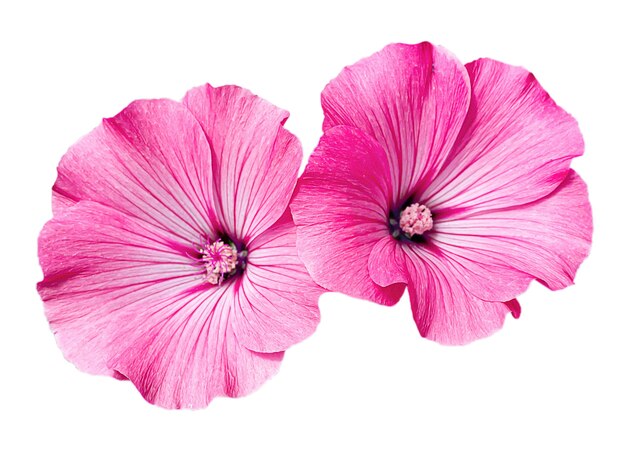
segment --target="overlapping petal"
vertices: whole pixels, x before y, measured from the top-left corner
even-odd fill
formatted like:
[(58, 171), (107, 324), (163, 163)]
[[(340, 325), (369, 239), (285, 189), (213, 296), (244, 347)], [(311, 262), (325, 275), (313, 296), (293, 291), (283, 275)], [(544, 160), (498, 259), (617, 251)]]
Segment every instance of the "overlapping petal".
[[(507, 313), (511, 312), (514, 317), (519, 317), (520, 308), (514, 296), (524, 291), (532, 278), (526, 274), (490, 264), (480, 265), (471, 260), (448, 254), (439, 247), (431, 244), (418, 246), (408, 242), (401, 242), (388, 236), (376, 243), (369, 257), (369, 273), (373, 280), (382, 286), (392, 283), (407, 283), (414, 318), (421, 335), (444, 344), (459, 345), (487, 336), (501, 328)], [(495, 300), (495, 304), (490, 304), (485, 299)]]
[[(502, 327), (506, 316), (512, 309), (504, 302), (488, 302), (475, 297), (466, 287), (467, 277), (461, 277), (448, 263), (445, 259), (439, 259), (422, 251), (418, 253), (415, 247), (404, 247), (407, 256), (406, 265), (408, 276), (408, 288), (414, 319), (422, 336), (443, 344), (454, 345), (464, 344), (490, 335)], [(481, 282), (488, 283), (489, 279), (482, 279)]]
[(564, 180), (551, 194), (537, 201), (515, 208), (486, 211), (468, 217), (441, 221), (437, 228), (438, 232), (434, 238), (453, 253), (464, 256), (482, 264), (497, 264), (501, 267), (508, 267), (509, 272), (522, 273), (537, 279), (552, 289), (560, 289), (572, 284), (576, 271), (589, 252), (591, 244), (592, 226), (591, 208), (585, 183), (573, 170), (569, 170)]
[(187, 109), (178, 102), (164, 99), (135, 101), (113, 118), (103, 120), (102, 124), (75, 144), (62, 159), (58, 168), (58, 177), (53, 189), (53, 208), (56, 215), (79, 200), (92, 200), (148, 222), (176, 237), (192, 243), (200, 236), (214, 237), (215, 226), (212, 187), (210, 181), (211, 165), (211, 152), (201, 127)]
[(297, 242), (299, 254), (314, 280), (327, 289), (338, 291), (384, 304), (396, 303), (404, 289), (400, 285), (382, 288), (371, 280), (367, 268), (369, 254), (376, 242), (388, 234), (388, 209), (392, 199), (389, 166), (383, 150), (370, 136), (352, 127), (338, 126), (327, 131), (310, 159), (298, 185), (291, 207), (297, 230)]
[(288, 117), (288, 113), (244, 89), (236, 86), (226, 86), (214, 88), (208, 84), (188, 92), (183, 101), (202, 126), (212, 150), (212, 178), (217, 198), (217, 209), (219, 220), (225, 231), (241, 240), (246, 240), (259, 234), (279, 219), (287, 207), (296, 183), (298, 169), (302, 158), (302, 151), (298, 139), (282, 127)]
[(470, 101), (469, 81), (466, 70), (456, 57), (444, 49), (426, 42), (418, 45), (393, 44), (386, 47), (381, 51), (343, 70), (322, 92), (322, 104), (325, 114), (324, 131), (341, 124), (358, 128), (372, 136), (385, 150), (389, 160), (391, 180), (395, 201), (405, 201), (408, 194), (414, 191), (421, 191), (439, 171), (449, 154), (465, 117)]
[(252, 241), (249, 246), (249, 255), (246, 272), (236, 292), (233, 325), (239, 340), (249, 349), (264, 352), (270, 352), (282, 350), (302, 340), (312, 334), (319, 321), (318, 297), (324, 290), (313, 281), (297, 254), (295, 227), (290, 213), (287, 211), (279, 221)]
[(441, 215), (465, 216), (481, 211), (518, 206), (542, 198), (557, 188), (567, 174), (571, 159), (583, 153), (584, 144), (575, 120), (555, 103), (530, 73), (524, 69), (487, 59), (481, 59), (467, 65), (472, 88), (472, 99), (468, 115), (448, 161), (442, 171), (423, 193), (421, 199)]
[(66, 357), (81, 369), (91, 373), (113, 375), (120, 374), (130, 379), (149, 402), (168, 407), (203, 407), (216, 395), (238, 396), (248, 393), (277, 370), (282, 354), (261, 354), (248, 350), (235, 336), (230, 317), (233, 313), (235, 290), (232, 285), (208, 286), (203, 279), (203, 269), (196, 261), (196, 249), (180, 245), (157, 227), (94, 202), (83, 201), (59, 214), (43, 228), (40, 238), (40, 259), (45, 278), (38, 286), (50, 324)]

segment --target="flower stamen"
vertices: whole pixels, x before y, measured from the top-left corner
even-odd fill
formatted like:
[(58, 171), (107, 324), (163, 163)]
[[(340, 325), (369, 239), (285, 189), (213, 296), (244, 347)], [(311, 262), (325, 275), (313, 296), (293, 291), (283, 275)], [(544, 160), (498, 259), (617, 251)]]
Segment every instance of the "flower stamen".
[(421, 205), (418, 203), (414, 203), (401, 211), (399, 221), (400, 228), (408, 237), (412, 237), (416, 235), (420, 235), (433, 228), (433, 223), (431, 211), (425, 205)]
[(220, 238), (212, 243), (207, 243), (201, 251), (201, 257), (205, 267), (206, 273), (206, 279), (209, 283), (217, 285), (222, 283), (226, 277), (235, 274), (238, 260), (238, 254), (236, 246), (224, 243)]

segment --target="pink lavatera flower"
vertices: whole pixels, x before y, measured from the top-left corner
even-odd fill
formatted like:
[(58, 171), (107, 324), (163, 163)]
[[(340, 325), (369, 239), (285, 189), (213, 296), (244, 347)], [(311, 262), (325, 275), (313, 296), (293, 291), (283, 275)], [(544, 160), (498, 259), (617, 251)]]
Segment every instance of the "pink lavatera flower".
[(323, 90), (324, 133), (301, 179), (291, 207), (296, 225), (299, 253), (314, 280), (326, 288), (387, 305), (395, 305), (407, 286), (414, 318), (421, 335), (444, 344), (462, 344), (489, 335), (501, 327), (508, 312), (518, 318), (521, 308), (516, 299), (534, 278), (553, 290), (571, 285), (577, 269), (589, 251), (593, 226), (585, 183), (569, 167), (571, 159), (583, 153), (583, 141), (574, 119), (556, 105), (529, 71), (484, 58), (463, 66), (454, 55), (429, 43), (415, 45), (394, 44), (344, 70)]
[(208, 85), (188, 91), (182, 103), (169, 100), (136, 100), (116, 116), (105, 121), (70, 149), (61, 161), (53, 191), (53, 219), (44, 226), (39, 239), (39, 257), (45, 276), (38, 286), (51, 327), (66, 358), (86, 372), (130, 379), (149, 402), (168, 408), (197, 408), (206, 406), (215, 396), (239, 397), (254, 390), (277, 371), (285, 349), (312, 334), (319, 320), (317, 301), (322, 289), (311, 279), (296, 253), (294, 225), (287, 206), (293, 193), (302, 156), (299, 140), (282, 127), (289, 114), (241, 88), (233, 86), (214, 88)]

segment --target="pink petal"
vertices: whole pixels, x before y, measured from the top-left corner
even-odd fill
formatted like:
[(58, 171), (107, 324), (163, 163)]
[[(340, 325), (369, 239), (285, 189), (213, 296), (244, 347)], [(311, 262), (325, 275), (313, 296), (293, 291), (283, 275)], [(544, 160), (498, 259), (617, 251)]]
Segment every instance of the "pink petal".
[(58, 168), (58, 178), (53, 188), (53, 207), (57, 215), (79, 200), (92, 200), (143, 220), (164, 230), (169, 230), (170, 234), (191, 242), (201, 235), (213, 236), (212, 188), (210, 184), (211, 160), (210, 149), (200, 126), (184, 106), (171, 100), (141, 100), (132, 103), (115, 117), (108, 119), (73, 146), (63, 158)]
[[(505, 317), (509, 312), (519, 315), (519, 305), (514, 301), (507, 303), (483, 301), (472, 294), (466, 287), (466, 280), (453, 270), (446, 259), (439, 259), (434, 255), (416, 247), (417, 246), (402, 246), (407, 256), (406, 265), (409, 278), (408, 288), (414, 319), (422, 336), (440, 343), (450, 345), (464, 344), (490, 335), (502, 327)], [(489, 279), (482, 279), (481, 282), (488, 283)]]
[(234, 332), (231, 318), (234, 313), (234, 290), (232, 286), (224, 286), (186, 296), (177, 306), (147, 313), (136, 309), (137, 320), (133, 322), (135, 329), (118, 329), (109, 349), (111, 356), (109, 364), (132, 381), (147, 401), (168, 408), (203, 408), (216, 396), (238, 397), (251, 393), (277, 372), (285, 353), (259, 353), (251, 351), (241, 345)]
[(374, 246), (369, 256), (368, 263), (368, 272), (374, 282), (379, 285), (384, 287), (399, 283), (408, 283), (409, 278), (405, 265), (405, 256), (401, 243), (389, 234), (380, 239)]
[(271, 352), (283, 350), (311, 335), (319, 322), (318, 298), (325, 291), (312, 280), (297, 254), (296, 243), (296, 230), (288, 210), (281, 220), (252, 241), (249, 246), (249, 256), (245, 275), (236, 295), (236, 305), (233, 318), (235, 332), (241, 343), (251, 350), (265, 352)]
[(230, 235), (244, 241), (259, 234), (278, 220), (287, 207), (295, 186), (303, 152), (298, 139), (282, 127), (289, 114), (240, 87), (230, 86), (215, 88), (207, 85), (188, 91), (183, 101), (202, 126), (211, 147), (213, 158), (213, 178), (218, 199), (218, 209), (219, 221)]
[(482, 212), (465, 218), (439, 222), (437, 226), (437, 240), (457, 254), (464, 254), (475, 261), (486, 261), (508, 267), (510, 272), (521, 272), (538, 279), (552, 289), (560, 289), (572, 284), (576, 271), (589, 252), (591, 243), (592, 225), (591, 209), (585, 183), (574, 171), (570, 170), (565, 179), (551, 194), (540, 200), (520, 207)]
[(516, 319), (518, 319), (521, 315), (521, 305), (520, 305), (518, 300), (517, 299), (513, 299), (503, 303), (511, 310), (511, 315)]
[[(463, 344), (489, 335), (501, 327), (508, 311), (517, 319), (522, 310), (516, 299), (510, 300), (515, 295), (525, 290), (531, 278), (525, 274), (488, 264), (483, 265), (448, 254), (429, 243), (416, 245), (408, 242), (402, 243), (390, 237), (379, 240), (369, 257), (369, 272), (375, 282), (384, 287), (392, 283), (407, 283), (414, 317), (422, 336), (446, 344)], [(488, 299), (500, 304), (489, 305), (484, 299)]]
[(235, 280), (219, 286), (208, 285), (204, 280), (202, 265), (197, 263), (197, 250), (172, 240), (169, 234), (156, 226), (97, 203), (82, 201), (58, 214), (43, 228), (39, 242), (39, 255), (45, 278), (38, 286), (51, 327), (66, 358), (84, 371), (130, 379), (149, 402), (169, 408), (202, 407), (217, 395), (239, 396), (251, 392), (278, 369), (282, 353), (260, 354), (242, 347), (234, 332), (230, 318), (234, 313)]
[(326, 131), (310, 160), (301, 178), (291, 207), (297, 230), (297, 243), (299, 255), (315, 281), (325, 288), (388, 305), (396, 303), (405, 287), (398, 285), (382, 288), (372, 281), (368, 273), (368, 258), (376, 242), (389, 234), (388, 211), (392, 193), (389, 181), (389, 168), (385, 153), (378, 143), (368, 136), (355, 128), (339, 126)]
[(465, 123), (446, 166), (421, 196), (422, 201), (441, 216), (446, 215), (462, 216), (478, 211), (515, 206), (542, 198), (555, 189), (566, 176), (571, 159), (583, 153), (583, 141), (575, 120), (559, 107), (554, 102), (530, 73), (519, 67), (510, 66), (493, 60), (482, 59), (466, 65), (472, 85), (472, 101)]
[(463, 122), (470, 101), (469, 82), (465, 68), (452, 54), (441, 48), (426, 42), (416, 45), (394, 44), (386, 47), (381, 51), (343, 70), (337, 78), (329, 83), (322, 94), (322, 104), (325, 114), (324, 131), (336, 125), (350, 125), (365, 131), (379, 142), (386, 151), (391, 169), (391, 178), (395, 201), (404, 202), (407, 196), (423, 189), (440, 170), (450, 151)]
[(437, 231), (429, 234), (428, 241), (421, 244), (404, 241), (400, 241), (388, 236), (378, 241), (370, 255), (368, 267), (370, 275), (374, 282), (382, 286), (387, 286), (394, 283), (409, 283), (410, 273), (405, 269), (406, 259), (405, 252), (412, 252), (426, 262), (445, 265), (447, 274), (451, 274), (463, 285), (464, 289), (477, 298), (486, 301), (505, 302), (525, 291), (533, 277), (519, 270), (511, 270), (510, 266), (488, 257), (442, 242)]

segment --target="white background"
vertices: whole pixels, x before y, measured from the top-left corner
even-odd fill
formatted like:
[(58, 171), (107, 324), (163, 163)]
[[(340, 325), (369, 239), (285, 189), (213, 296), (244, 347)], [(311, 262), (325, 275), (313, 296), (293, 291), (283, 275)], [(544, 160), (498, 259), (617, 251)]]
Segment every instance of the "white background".
[[(493, 2), (357, 2), (351, 5), (335, 0), (285, 3), (185, 2), (135, 4), (131, 2), (3, 2), (0, 8), (1, 245), (0, 367), (0, 447), (4, 449), (263, 448), (282, 449), (357, 448), (396, 449), (626, 449), (626, 372), (623, 365), (626, 340), (624, 190), (626, 112), (623, 14), (606, 2), (579, 2)], [(322, 321), (316, 334), (287, 353), (281, 372), (251, 396), (239, 399), (218, 399), (201, 411), (168, 411), (147, 404), (130, 383), (83, 374), (63, 358), (49, 330), (35, 286), (41, 275), (36, 256), (36, 235), (50, 215), (50, 191), (60, 157), (74, 141), (136, 98), (181, 98), (187, 89), (205, 82), (242, 85), (291, 112), (287, 127), (301, 138), (307, 156), (321, 135), (322, 114), (318, 93), (344, 67), (392, 42), (416, 43), (424, 40), (444, 45), (464, 61), (486, 56), (530, 68), (556, 101), (577, 118), (586, 141), (586, 154), (572, 164), (589, 184), (595, 223), (593, 253), (582, 265), (574, 286), (556, 293), (534, 284), (520, 299), (524, 309), (520, 320), (508, 320), (503, 330), (488, 339), (458, 348), (443, 347), (420, 338), (413, 322), (407, 297), (392, 309), (331, 293), (321, 299)]]

